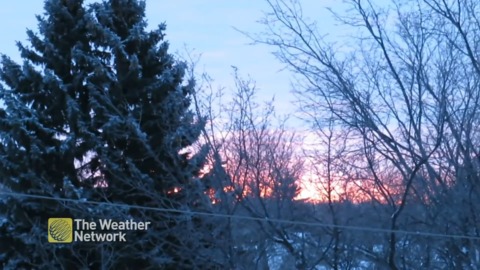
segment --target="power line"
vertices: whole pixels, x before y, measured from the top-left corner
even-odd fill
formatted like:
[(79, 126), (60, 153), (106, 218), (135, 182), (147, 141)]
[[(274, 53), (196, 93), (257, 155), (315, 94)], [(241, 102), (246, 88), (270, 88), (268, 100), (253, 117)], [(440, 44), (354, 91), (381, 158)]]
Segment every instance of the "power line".
[(422, 231), (416, 231), (398, 230), (359, 226), (343, 225), (314, 222), (307, 222), (273, 218), (238, 215), (192, 211), (154, 207), (106, 202), (100, 202), (74, 199), (60, 198), (38, 195), (34, 195), (10, 192), (4, 192), (0, 191), (0, 195), (38, 199), (68, 202), (93, 204), (94, 205), (109, 206), (147, 210), (161, 212), (165, 212), (185, 214), (214, 217), (239, 219), (255, 221), (259, 221), (284, 224), (310, 226), (315, 227), (334, 228), (348, 230), (365, 231), (381, 233), (396, 233), (408, 235), (426, 236), (430, 237), (445, 238), (452, 238), (474, 240), (480, 240), (480, 237), (467, 235), (447, 234), (433, 233)]

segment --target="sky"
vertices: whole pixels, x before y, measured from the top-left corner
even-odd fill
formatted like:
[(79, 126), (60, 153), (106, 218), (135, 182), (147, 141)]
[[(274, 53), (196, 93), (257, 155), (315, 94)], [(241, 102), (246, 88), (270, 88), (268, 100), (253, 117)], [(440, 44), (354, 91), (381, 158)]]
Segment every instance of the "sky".
[[(146, 16), (151, 29), (164, 21), (167, 25), (166, 38), (169, 42), (171, 52), (184, 55), (187, 50), (196, 55), (201, 55), (197, 68), (197, 72), (205, 72), (214, 79), (214, 85), (226, 87), (227, 91), (233, 87), (232, 65), (238, 67), (240, 74), (249, 76), (254, 79), (259, 90), (259, 98), (266, 101), (275, 95), (275, 107), (283, 113), (293, 113), (296, 108), (292, 105), (293, 97), (291, 93), (290, 74), (286, 71), (281, 71), (283, 66), (272, 56), (273, 48), (262, 45), (251, 45), (251, 40), (234, 28), (254, 34), (262, 31), (264, 27), (257, 22), (269, 8), (267, 2), (262, 0), (251, 0), (235, 1), (217, 0), (201, 1), (195, 0), (169, 1), (147, 0)], [(28, 1), (28, 6), (25, 1), (4, 1), (0, 10), (0, 35), (2, 39), (0, 46), (0, 53), (8, 55), (16, 61), (20, 61), (19, 54), (15, 44), (16, 41), (26, 42), (26, 28), (37, 30), (36, 14), (43, 14), (43, 0)], [(314, 19), (320, 21), (322, 25), (333, 29), (335, 23), (326, 8), (335, 8), (339, 1), (329, 0), (301, 0), (302, 5)]]

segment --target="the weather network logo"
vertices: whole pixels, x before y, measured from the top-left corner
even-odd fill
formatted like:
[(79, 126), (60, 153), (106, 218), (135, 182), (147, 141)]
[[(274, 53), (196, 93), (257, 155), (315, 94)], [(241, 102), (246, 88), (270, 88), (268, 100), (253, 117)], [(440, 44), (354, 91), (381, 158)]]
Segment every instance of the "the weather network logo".
[(48, 242), (53, 243), (72, 243), (73, 239), (73, 222), (72, 218), (48, 218)]

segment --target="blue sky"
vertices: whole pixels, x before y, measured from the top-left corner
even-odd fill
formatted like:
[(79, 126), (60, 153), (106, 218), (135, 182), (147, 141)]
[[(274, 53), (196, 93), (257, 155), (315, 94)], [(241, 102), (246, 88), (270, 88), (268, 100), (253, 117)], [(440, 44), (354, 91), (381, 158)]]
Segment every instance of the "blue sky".
[[(250, 40), (234, 29), (234, 27), (252, 33), (257, 33), (263, 30), (262, 26), (256, 22), (262, 17), (262, 12), (269, 10), (266, 1), (256, 0), (233, 1), (219, 0), (200, 1), (196, 0), (172, 1), (147, 0), (147, 19), (151, 28), (162, 22), (167, 22), (167, 39), (171, 45), (171, 52), (185, 53), (185, 47), (203, 55), (197, 71), (205, 71), (215, 80), (215, 84), (231, 88), (233, 83), (231, 65), (237, 66), (241, 74), (250, 75), (256, 82), (260, 90), (261, 98), (268, 99), (272, 96), (276, 96), (276, 107), (283, 113), (293, 112), (294, 108), (290, 103), (294, 99), (290, 93), (290, 75), (285, 71), (280, 72), (282, 66), (271, 53), (273, 48), (259, 45), (249, 45)], [(43, 14), (43, 0), (33, 1), (16, 1), (7, 1), (3, 3), (0, 12), (0, 35), (2, 39), (0, 46), (0, 53), (5, 54), (18, 61), (20, 60), (14, 41), (25, 41), (27, 27), (36, 31), (36, 23), (35, 14)], [(301, 0), (303, 7), (313, 19), (318, 20), (328, 33), (335, 23), (327, 11), (325, 7), (335, 7), (339, 1), (329, 0)]]

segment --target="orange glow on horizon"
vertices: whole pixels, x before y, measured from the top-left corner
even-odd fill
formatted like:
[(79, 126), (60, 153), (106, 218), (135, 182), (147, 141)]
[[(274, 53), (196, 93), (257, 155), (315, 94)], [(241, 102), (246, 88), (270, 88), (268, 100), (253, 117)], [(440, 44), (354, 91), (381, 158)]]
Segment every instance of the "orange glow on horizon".
[[(354, 203), (361, 203), (375, 200), (380, 203), (387, 203), (387, 200), (382, 193), (379, 186), (375, 184), (373, 180), (368, 178), (358, 179), (352, 179), (339, 174), (330, 177), (330, 186), (327, 180), (323, 177), (316, 175), (314, 169), (309, 169), (308, 171), (304, 171), (298, 181), (300, 192), (293, 200), (301, 200), (312, 203), (337, 202), (341, 202), (348, 201)], [(222, 188), (224, 193), (233, 193), (237, 192), (237, 200), (253, 194), (262, 198), (270, 197), (274, 193), (275, 181), (271, 179), (269, 172), (264, 171), (260, 172), (249, 169), (234, 167), (233, 164), (222, 163), (221, 168), (230, 175), (232, 183)], [(401, 191), (393, 184), (398, 181), (390, 180), (390, 184), (384, 182), (382, 187), (387, 189), (390, 197), (396, 202)], [(205, 192), (211, 199), (213, 204), (217, 204), (221, 201), (216, 191), (211, 189)], [(213, 168), (212, 161), (206, 163), (200, 171), (200, 177), (210, 173)], [(392, 179), (392, 175), (383, 175), (387, 179)]]

